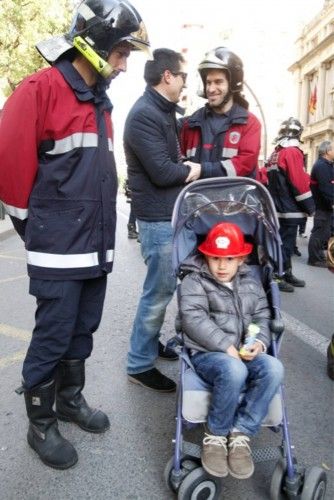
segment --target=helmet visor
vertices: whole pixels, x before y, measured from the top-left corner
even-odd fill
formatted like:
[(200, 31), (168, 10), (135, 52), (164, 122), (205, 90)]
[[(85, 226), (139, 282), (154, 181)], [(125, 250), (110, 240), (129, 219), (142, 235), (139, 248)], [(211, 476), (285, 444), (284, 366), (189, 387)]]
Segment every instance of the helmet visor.
[(128, 41), (132, 46), (134, 51), (135, 50), (141, 50), (150, 54), (150, 45), (146, 28), (144, 23), (141, 20), (140, 25), (138, 30), (131, 33), (127, 36), (123, 37), (120, 41)]
[[(146, 50), (150, 46), (146, 28), (140, 16), (133, 6), (125, 1), (105, 0), (102, 2), (96, 2), (94, 10), (86, 3), (82, 3), (78, 9), (78, 14), (71, 32), (72, 35), (80, 35), (91, 38), (97, 49), (103, 50), (108, 53), (115, 45), (124, 41), (128, 41), (132, 46), (134, 50)], [(80, 24), (84, 25), (81, 31)], [(85, 22), (80, 23), (80, 19)]]

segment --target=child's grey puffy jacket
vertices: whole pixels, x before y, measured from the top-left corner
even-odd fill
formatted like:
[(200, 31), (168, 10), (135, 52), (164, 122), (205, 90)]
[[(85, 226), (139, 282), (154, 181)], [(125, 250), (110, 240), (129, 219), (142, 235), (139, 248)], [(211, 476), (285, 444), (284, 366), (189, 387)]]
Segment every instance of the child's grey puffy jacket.
[(270, 312), (265, 293), (261, 284), (251, 274), (250, 268), (246, 265), (242, 265), (233, 281), (233, 290), (215, 280), (209, 272), (206, 262), (199, 254), (189, 259), (183, 268), (192, 272), (184, 277), (180, 287), (180, 313), (186, 347), (201, 351), (226, 351), (232, 344), (238, 349), (249, 324), (254, 321), (260, 328), (260, 333), (257, 338), (268, 347), (270, 343), (270, 332), (269, 328)]

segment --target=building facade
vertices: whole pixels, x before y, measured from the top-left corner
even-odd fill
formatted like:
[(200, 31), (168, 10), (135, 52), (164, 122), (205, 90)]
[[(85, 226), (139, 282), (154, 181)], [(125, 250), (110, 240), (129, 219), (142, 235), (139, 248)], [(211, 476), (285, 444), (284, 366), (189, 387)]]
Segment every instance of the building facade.
[(325, 140), (334, 140), (334, 0), (325, 0), (322, 10), (310, 23), (306, 25), (296, 43), (298, 51), (298, 60), (288, 68), (294, 76), (297, 92), (297, 115), (304, 127), (302, 139), (304, 143), (303, 148), (307, 158), (307, 167), (309, 171), (318, 156), (318, 148), (320, 143)]

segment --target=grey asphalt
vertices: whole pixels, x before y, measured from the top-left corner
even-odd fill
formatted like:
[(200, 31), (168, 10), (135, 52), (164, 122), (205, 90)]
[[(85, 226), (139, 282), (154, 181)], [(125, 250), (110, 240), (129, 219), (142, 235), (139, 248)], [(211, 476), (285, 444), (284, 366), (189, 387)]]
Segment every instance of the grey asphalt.
[[(145, 271), (140, 252), (140, 245), (134, 240), (127, 240), (126, 229), (128, 206), (121, 195), (118, 205), (119, 210), (115, 267), (109, 281), (103, 317), (99, 330), (96, 334), (94, 353), (87, 363), (87, 381), (85, 393), (89, 403), (106, 411), (111, 421), (111, 429), (103, 435), (90, 435), (72, 424), (60, 423), (61, 432), (77, 447), (79, 463), (68, 471), (56, 471), (43, 465), (28, 446), (26, 440), (27, 423), (23, 398), (16, 395), (13, 390), (19, 385), (22, 359), (29, 341), (24, 332), (30, 332), (34, 323), (34, 298), (29, 296), (23, 245), (17, 235), (9, 234), (0, 244), (0, 500), (74, 500), (78, 499), (165, 500), (175, 498), (163, 482), (163, 470), (172, 453), (175, 428), (175, 394), (160, 395), (127, 382), (125, 371), (126, 357), (131, 327)], [(328, 379), (325, 372), (326, 360), (323, 352), (294, 334), (294, 325), (329, 339), (333, 328), (332, 317), (333, 311), (332, 296), (333, 276), (326, 270), (306, 267), (306, 240), (301, 242), (303, 257), (295, 259), (295, 272), (307, 279), (307, 287), (282, 296), (282, 308), (289, 318), (281, 351), (281, 358), (285, 366), (286, 399), (292, 440), (298, 462), (305, 467), (316, 466), (323, 467), (328, 473), (329, 481), (327, 499), (333, 499), (333, 382)], [(258, 464), (253, 477), (245, 481), (238, 481), (229, 477), (223, 481), (223, 498), (230, 500), (264, 500), (269, 498), (270, 483), (274, 462)], [(280, 443), (280, 436), (265, 429), (253, 440), (253, 447)], [(168, 309), (162, 335), (166, 339), (172, 336), (176, 306), (174, 300)], [(159, 361), (157, 366), (176, 381), (178, 376), (178, 362)], [(189, 441), (200, 442), (201, 428), (191, 431), (186, 431), (185, 436)]]

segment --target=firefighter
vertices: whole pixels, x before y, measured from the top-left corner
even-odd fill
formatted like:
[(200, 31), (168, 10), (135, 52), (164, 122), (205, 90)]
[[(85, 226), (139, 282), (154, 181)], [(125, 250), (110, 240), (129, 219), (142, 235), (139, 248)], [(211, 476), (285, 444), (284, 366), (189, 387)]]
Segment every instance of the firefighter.
[(258, 158), (260, 149), (261, 127), (259, 120), (248, 110), (248, 103), (242, 95), (244, 73), (242, 59), (225, 47), (217, 47), (207, 53), (199, 65), (198, 69), (203, 85), (203, 95), (207, 100), (206, 105), (196, 111), (190, 116), (184, 119), (180, 134), (180, 140), (182, 152), (187, 159), (201, 164), (201, 178), (228, 176), (242, 176), (254, 178), (259, 180), (258, 167)]
[(310, 187), (310, 179), (304, 167), (304, 154), (300, 147), (303, 128), (299, 120), (291, 117), (281, 123), (278, 136), (275, 140), (276, 146), (267, 163), (268, 187), (275, 205), (280, 225), (280, 232), (282, 243), (283, 265), (284, 276), (277, 278), (279, 289), (285, 292), (293, 292), (295, 287), (304, 287), (306, 282), (295, 277), (292, 272), (292, 257), (296, 240), (298, 226), (306, 216), (311, 216), (314, 212), (315, 208)]
[[(27, 414), (29, 419), (28, 442), (46, 465), (58, 469), (67, 469), (78, 461), (76, 449), (59, 432), (57, 418), (75, 423), (88, 432), (101, 433), (111, 427), (107, 415), (89, 406), (82, 393), (85, 382), (85, 361), (91, 354), (93, 346), (93, 333), (98, 327), (101, 319), (108, 273), (112, 271), (115, 236), (117, 179), (113, 149), (111, 114), (112, 106), (106, 93), (111, 80), (126, 69), (131, 50), (148, 48), (149, 44), (144, 24), (139, 14), (130, 3), (124, 0), (84, 0), (77, 9), (69, 33), (40, 43), (36, 47), (51, 66), (26, 78), (7, 101), (3, 113), (0, 128), (0, 197), (17, 231), (25, 243), (31, 294), (36, 297), (37, 305), (33, 334), (23, 365), (23, 384), (19, 392), (24, 392)], [(56, 412), (52, 409), (55, 401)]]

